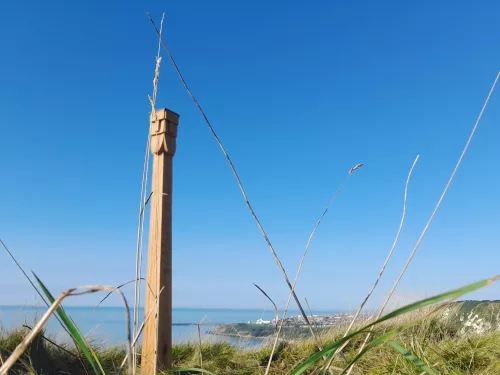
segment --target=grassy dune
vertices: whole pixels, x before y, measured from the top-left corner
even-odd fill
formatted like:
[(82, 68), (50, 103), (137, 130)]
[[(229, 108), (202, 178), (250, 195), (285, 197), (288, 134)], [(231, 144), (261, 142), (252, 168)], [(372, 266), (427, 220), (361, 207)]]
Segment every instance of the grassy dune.
[[(500, 375), (500, 329), (498, 317), (500, 313), (500, 302), (486, 302), (469, 301), (453, 304), (438, 314), (428, 318), (397, 336), (396, 341), (407, 350), (418, 357), (438, 374)], [(229, 374), (254, 375), (263, 374), (268, 361), (271, 350), (269, 346), (248, 350), (236, 348), (224, 343), (205, 343), (201, 347), (195, 343), (176, 345), (173, 350), (174, 367), (200, 367), (203, 360), (203, 369), (208, 370), (218, 375)], [(93, 372), (84, 358), (74, 347), (56, 345), (40, 335), (11, 372), (13, 374), (85, 374)], [(358, 362), (353, 373), (358, 375), (379, 374), (421, 374), (422, 370), (397, 353), (391, 346), (385, 344), (372, 349)], [(286, 374), (300, 362), (316, 352), (317, 348), (312, 339), (300, 339), (281, 343), (273, 357), (271, 374)], [(106, 374), (125, 374), (125, 369), (119, 369), (126, 353), (124, 348), (107, 348), (94, 342), (93, 347), (104, 369)], [(3, 358), (7, 357), (27, 332), (26, 330), (0, 334), (0, 351)], [(363, 338), (359, 336), (345, 349), (345, 358), (339, 357), (334, 362), (332, 367), (338, 375), (349, 360), (355, 356)], [(323, 344), (327, 345), (342, 337), (343, 329), (338, 328), (322, 332), (320, 337)], [(417, 317), (414, 315), (375, 327), (375, 335), (380, 334)]]

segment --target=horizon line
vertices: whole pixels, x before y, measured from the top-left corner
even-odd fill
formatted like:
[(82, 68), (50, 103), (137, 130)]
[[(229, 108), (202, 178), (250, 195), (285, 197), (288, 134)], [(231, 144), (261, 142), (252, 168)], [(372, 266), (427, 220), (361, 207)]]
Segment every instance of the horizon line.
[[(205, 307), (183, 306), (174, 306), (173, 309), (185, 309), (208, 310), (245, 310), (260, 311), (265, 310), (274, 311), (274, 309), (270, 307), (227, 307)], [(105, 308), (126, 308), (122, 305), (103, 306), (85, 305), (73, 305), (69, 304), (64, 307), (79, 308), (90, 308), (94, 309)], [(0, 307), (9, 307), (13, 308), (17, 307), (24, 308), (46, 308), (47, 306), (43, 304), (36, 305), (36, 304), (29, 305), (25, 304), (0, 304)], [(342, 312), (353, 311), (353, 309), (315, 309), (312, 311), (323, 312), (336, 312), (334, 311)], [(288, 311), (300, 312), (301, 311), (297, 308), (293, 309), (288, 309)], [(133, 309), (133, 306), (129, 306), (129, 309)], [(280, 311), (284, 310), (284, 308), (279, 308)], [(144, 309), (144, 306), (140, 306), (141, 309)]]

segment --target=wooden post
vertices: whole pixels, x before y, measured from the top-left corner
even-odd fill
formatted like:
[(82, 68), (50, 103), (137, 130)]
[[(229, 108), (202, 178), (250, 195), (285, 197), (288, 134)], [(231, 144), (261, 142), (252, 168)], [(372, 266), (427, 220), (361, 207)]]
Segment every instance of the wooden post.
[(142, 368), (141, 375), (155, 375), (161, 371), (171, 369), (172, 339), (172, 171), (173, 159), (176, 149), (176, 140), (179, 115), (166, 109), (161, 109), (150, 115), (151, 150), (153, 155), (152, 192), (150, 207), (150, 215), (147, 274), (145, 309), (145, 316), (152, 309), (158, 311), (157, 315), (153, 312), (145, 325), (143, 338), (141, 364)]

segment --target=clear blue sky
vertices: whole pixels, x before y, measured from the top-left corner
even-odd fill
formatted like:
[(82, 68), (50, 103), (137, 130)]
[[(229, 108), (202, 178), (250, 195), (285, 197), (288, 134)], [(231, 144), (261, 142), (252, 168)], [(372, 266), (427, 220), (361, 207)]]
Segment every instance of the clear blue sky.
[[(19, 1), (4, 1), (0, 6), (0, 235), (26, 268), (35, 270), (55, 293), (74, 285), (101, 283), (115, 285), (133, 278), (137, 219), (142, 169), (157, 41), (145, 12), (150, 11), (158, 22), (166, 10), (165, 37), (185, 76), (234, 160), (249, 195), (291, 278), (295, 273), (308, 236), (331, 196), (353, 165), (365, 162), (365, 168), (354, 174), (314, 238), (297, 290), (316, 309), (340, 309), (359, 304), (378, 273), (399, 226), (406, 175), (417, 153), (422, 155), (410, 185), (407, 222), (393, 260), (370, 306), (378, 305), (399, 272), (434, 207), (462, 149), (500, 65), (498, 1), (471, 2), (329, 1), (189, 1), (78, 1)], [(251, 284), (258, 283), (283, 307), (288, 291), (265, 243), (248, 212), (227, 163), (167, 59), (163, 59), (158, 104), (181, 114), (175, 167), (174, 216), (174, 305), (192, 307), (268, 307), (267, 301)], [(500, 180), (500, 91), (493, 97), (469, 151), (445, 201), (397, 293), (400, 300), (410, 300), (494, 275), (500, 272), (500, 200), (497, 193)], [(0, 304), (34, 304), (33, 292), (3, 250), (0, 254)], [(500, 289), (497, 285), (469, 297), (499, 299)], [(95, 298), (70, 301), (89, 305)]]

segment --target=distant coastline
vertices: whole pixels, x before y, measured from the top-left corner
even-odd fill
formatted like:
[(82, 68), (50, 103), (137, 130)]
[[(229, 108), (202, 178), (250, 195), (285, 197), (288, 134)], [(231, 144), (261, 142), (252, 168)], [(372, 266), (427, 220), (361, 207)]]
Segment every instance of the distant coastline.
[[(220, 325), (254, 321), (260, 319), (269, 320), (274, 317), (274, 311), (263, 309), (237, 309), (173, 308), (173, 321), (174, 325), (172, 330), (174, 343), (180, 343), (198, 341), (197, 323), (203, 322), (200, 329), (203, 340), (225, 341), (238, 346), (239, 338), (233, 340), (231, 336), (217, 336), (210, 334)], [(76, 322), (84, 333), (92, 339), (107, 347), (122, 345), (126, 340), (126, 325), (124, 308), (116, 306), (101, 306), (97, 308), (93, 306), (65, 306), (65, 310)], [(32, 326), (42, 315), (46, 311), (46, 307), (42, 305), (29, 306), (25, 305), (21, 306), (11, 305), (7, 306), (0, 306), (0, 328), (3, 333), (19, 329), (24, 325)], [(68, 338), (56, 319), (50, 319), (46, 331), (49, 336), (55, 337), (60, 341), (66, 341)], [(142, 322), (144, 312), (141, 308), (140, 318)], [(291, 311), (294, 315), (299, 312)]]
[[(274, 334), (277, 326), (281, 321), (278, 322), (274, 319), (268, 321), (261, 318), (253, 322), (220, 325), (214, 330), (208, 332), (213, 335), (244, 338), (268, 338)], [(354, 317), (354, 314), (342, 313), (338, 314), (319, 315), (315, 314), (307, 318), (313, 330), (320, 332), (337, 327), (348, 325)], [(310, 330), (309, 326), (302, 316), (297, 314), (286, 318), (283, 325), (281, 337), (285, 339), (294, 339), (310, 336)], [(358, 322), (362, 322), (370, 319), (372, 315), (361, 314), (358, 318)]]
[[(242, 338), (246, 340), (256, 339), (260, 340), (273, 335), (275, 331), (274, 312), (270, 310), (248, 309), (236, 309), (173, 308), (173, 338), (175, 343), (197, 341), (197, 323), (203, 322), (200, 327), (201, 334), (203, 339), (210, 340), (227, 337), (229, 342), (233, 343), (238, 341)], [(125, 328), (126, 324), (125, 319), (124, 308), (116, 306), (104, 306), (96, 308), (92, 306), (67, 306), (66, 311), (77, 323), (85, 334), (106, 346), (122, 345), (126, 341)], [(453, 308), (453, 314), (452, 318), (456, 323), (460, 331), (500, 329), (500, 301), (485, 300), (481, 301), (467, 300), (450, 304)], [(46, 306), (0, 306), (0, 327), (3, 332), (10, 331), (21, 328), (25, 324), (32, 325), (42, 314), (46, 310)], [(342, 312), (323, 313), (316, 310), (310, 318), (314, 330), (318, 332), (326, 331), (335, 327), (347, 324), (352, 319), (353, 314)], [(289, 316), (286, 320), (283, 330), (283, 338), (290, 340), (303, 337), (310, 337), (310, 330), (303, 320), (298, 311), (289, 311)], [(51, 319), (47, 327), (47, 334), (65, 339), (65, 334), (55, 319)], [(366, 313), (360, 319), (369, 319), (371, 315)], [(141, 309), (141, 321), (143, 312)]]
[[(491, 331), (500, 331), (500, 300), (465, 300), (451, 303), (448, 307), (437, 313), (438, 318), (445, 319), (461, 334), (490, 332)], [(235, 337), (246, 339), (250, 338), (257, 339), (265, 339), (274, 335), (276, 330), (276, 323), (275, 319), (269, 320), (259, 319), (252, 322), (220, 325), (208, 333), (218, 336)], [(348, 326), (354, 317), (353, 314), (342, 313), (344, 314), (314, 315), (309, 317), (312, 329), (318, 333), (325, 332), (331, 329)], [(300, 314), (285, 319), (281, 336), (284, 340), (292, 340), (310, 337), (310, 328)], [(356, 321), (361, 324), (372, 319), (375, 315), (369, 314), (361, 314)]]

